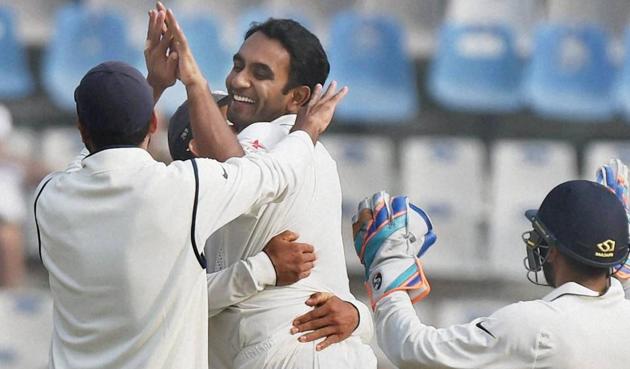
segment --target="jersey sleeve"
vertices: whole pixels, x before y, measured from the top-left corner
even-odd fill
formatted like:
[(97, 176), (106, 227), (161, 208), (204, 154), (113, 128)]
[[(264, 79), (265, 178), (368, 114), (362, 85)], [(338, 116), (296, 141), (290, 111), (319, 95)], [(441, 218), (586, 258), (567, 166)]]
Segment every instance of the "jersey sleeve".
[(207, 274), (208, 301), (209, 317), (213, 317), (229, 306), (236, 304), (246, 299), (263, 290), (266, 286), (275, 285), (276, 280), (275, 271), (270, 259), (263, 251), (244, 260), (240, 260), (227, 268), (217, 272)]
[[(378, 302), (376, 307), (375, 320), (378, 343), (391, 361), (400, 368), (431, 367), (458, 368), (487, 368), (530, 367), (542, 354), (538, 345), (540, 340), (535, 331), (532, 331), (537, 324), (528, 324), (524, 310), (515, 304), (509, 305), (486, 318), (479, 318), (467, 323), (439, 329), (423, 324), (414, 309), (407, 294), (403, 292), (396, 292)], [(512, 355), (505, 355), (510, 351)]]
[(298, 131), (291, 134), (284, 139), (273, 149), (267, 153), (250, 153), (241, 158), (231, 158), (223, 164), (211, 159), (196, 159), (199, 170), (199, 193), (196, 226), (198, 239), (206, 240), (213, 232), (241, 214), (249, 212), (263, 205), (276, 201), (281, 201), (287, 194), (295, 191), (306, 170), (312, 166), (314, 147), (308, 134), (302, 131)]

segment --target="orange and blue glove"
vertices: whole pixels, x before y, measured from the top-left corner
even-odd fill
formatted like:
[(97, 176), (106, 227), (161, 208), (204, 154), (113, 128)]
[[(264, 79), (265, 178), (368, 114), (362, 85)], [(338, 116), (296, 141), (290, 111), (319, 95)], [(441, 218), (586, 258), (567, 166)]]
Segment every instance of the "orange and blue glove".
[(379, 300), (395, 291), (406, 291), (414, 303), (427, 296), (430, 291), (430, 286), (424, 273), (420, 258), (437, 240), (430, 218), (423, 210), (410, 203), (406, 196), (391, 197), (387, 192), (382, 191), (373, 195), (371, 199), (366, 198), (359, 204), (358, 213), (353, 220), (353, 230), (355, 250), (365, 269), (366, 286), (373, 310)]

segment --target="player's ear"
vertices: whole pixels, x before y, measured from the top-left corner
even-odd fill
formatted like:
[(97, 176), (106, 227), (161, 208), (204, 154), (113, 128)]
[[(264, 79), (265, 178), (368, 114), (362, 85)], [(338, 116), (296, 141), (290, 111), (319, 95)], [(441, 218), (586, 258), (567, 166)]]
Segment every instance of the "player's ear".
[(189, 141), (188, 145), (188, 149), (192, 154), (194, 157), (198, 157), (200, 156), (198, 153), (197, 148), (197, 144), (195, 139), (193, 138)]
[(305, 85), (301, 85), (290, 90), (291, 98), (289, 102), (288, 111), (293, 113), (297, 113), (302, 106), (306, 104), (309, 100), (311, 95), (311, 89)]
[(155, 110), (153, 110), (151, 118), (149, 125), (149, 130), (148, 134), (153, 134), (157, 131), (158, 123), (158, 118)]

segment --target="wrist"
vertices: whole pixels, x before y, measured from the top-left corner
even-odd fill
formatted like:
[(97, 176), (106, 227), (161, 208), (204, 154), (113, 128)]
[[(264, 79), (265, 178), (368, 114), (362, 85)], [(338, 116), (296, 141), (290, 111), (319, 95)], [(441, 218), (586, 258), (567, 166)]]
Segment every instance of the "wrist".
[(186, 81), (182, 81), (184, 84), (187, 90), (189, 91), (197, 89), (203, 89), (207, 90), (208, 88), (208, 84), (205, 78), (201, 77), (197, 77)]
[(356, 323), (352, 330), (353, 332), (359, 327), (361, 320), (361, 315), (359, 310), (357, 306), (352, 303), (348, 301), (344, 301), (345, 303), (350, 305), (355, 310), (357, 319), (356, 318)]

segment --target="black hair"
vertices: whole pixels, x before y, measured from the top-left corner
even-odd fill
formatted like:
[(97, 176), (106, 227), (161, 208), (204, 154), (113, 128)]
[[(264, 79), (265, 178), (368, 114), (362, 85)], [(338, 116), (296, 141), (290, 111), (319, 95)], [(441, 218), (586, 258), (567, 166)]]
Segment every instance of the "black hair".
[(290, 56), (290, 61), (289, 80), (282, 92), (286, 94), (290, 89), (304, 85), (308, 86), (312, 92), (316, 84), (324, 84), (330, 71), (330, 67), (327, 56), (318, 38), (299, 23), (290, 19), (278, 19), (270, 18), (262, 23), (253, 23), (245, 35), (245, 41), (253, 34), (257, 32), (261, 32), (266, 36), (272, 39), (279, 41), (288, 52)]
[(115, 132), (107, 130), (91, 130), (86, 126), (94, 151), (98, 151), (110, 146), (139, 146), (144, 140), (149, 132), (151, 121), (148, 121), (147, 124), (140, 129), (132, 132)]

